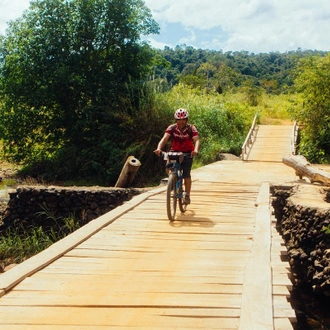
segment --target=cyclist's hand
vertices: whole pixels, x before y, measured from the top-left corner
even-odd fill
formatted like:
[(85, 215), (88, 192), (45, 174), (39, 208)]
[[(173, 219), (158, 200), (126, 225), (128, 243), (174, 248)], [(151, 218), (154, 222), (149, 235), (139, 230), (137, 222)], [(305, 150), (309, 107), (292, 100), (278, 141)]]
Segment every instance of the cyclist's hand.
[(157, 156), (161, 156), (162, 152), (162, 150), (161, 149), (158, 149), (154, 150), (154, 152)]
[(193, 152), (192, 150), (191, 155), (192, 158), (198, 155), (198, 152), (194, 151)]

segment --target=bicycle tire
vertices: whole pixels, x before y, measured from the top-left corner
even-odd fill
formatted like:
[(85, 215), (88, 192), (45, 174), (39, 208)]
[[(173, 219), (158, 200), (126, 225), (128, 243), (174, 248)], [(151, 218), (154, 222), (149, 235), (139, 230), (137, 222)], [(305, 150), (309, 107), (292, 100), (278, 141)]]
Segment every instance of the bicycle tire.
[(170, 174), (168, 179), (167, 192), (167, 211), (168, 219), (172, 221), (174, 220), (176, 212), (177, 200), (176, 188), (177, 177), (175, 174), (171, 173)]
[(187, 206), (187, 204), (185, 204), (184, 199), (183, 190), (182, 183), (179, 188), (179, 195), (180, 197), (178, 199), (179, 208), (181, 212), (181, 213), (185, 213)]

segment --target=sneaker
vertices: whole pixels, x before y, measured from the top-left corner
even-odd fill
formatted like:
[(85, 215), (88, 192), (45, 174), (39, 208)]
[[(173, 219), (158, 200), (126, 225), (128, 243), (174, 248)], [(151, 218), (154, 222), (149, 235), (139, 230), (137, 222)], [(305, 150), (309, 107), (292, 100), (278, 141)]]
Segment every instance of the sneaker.
[(185, 193), (185, 197), (184, 200), (185, 204), (190, 204), (190, 196), (186, 194)]

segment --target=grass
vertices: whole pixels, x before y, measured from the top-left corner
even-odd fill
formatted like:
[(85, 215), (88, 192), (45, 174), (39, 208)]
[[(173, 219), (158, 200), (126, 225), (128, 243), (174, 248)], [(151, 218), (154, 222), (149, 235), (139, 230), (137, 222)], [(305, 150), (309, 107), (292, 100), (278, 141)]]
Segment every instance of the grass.
[[(35, 255), (44, 250), (56, 242), (78, 229), (80, 225), (79, 221), (74, 218), (74, 216), (69, 217), (64, 219), (64, 225), (60, 228), (53, 227), (46, 231), (41, 227), (28, 229), (20, 227), (12, 228), (8, 228), (2, 236), (0, 236), (0, 264), (3, 268), (10, 264), (19, 263)], [(46, 216), (50, 216), (48, 212)]]
[(4, 268), (9, 264), (14, 263), (19, 263), (36, 254), (42, 251), (48, 247), (56, 241), (56, 235), (54, 231), (50, 233), (45, 233), (41, 227), (37, 228), (33, 228), (28, 231), (15, 228), (6, 231), (4, 235), (0, 237), (0, 255), (1, 257), (0, 262)]
[[(246, 110), (249, 115), (253, 118), (254, 114), (259, 114), (259, 123), (264, 124), (281, 125), (286, 123), (291, 122), (290, 113), (290, 109), (299, 105), (302, 101), (298, 94), (291, 94), (293, 95), (284, 94), (276, 95), (263, 93), (260, 97), (257, 105), (255, 106), (246, 105)], [(246, 104), (246, 94), (243, 92), (236, 92), (238, 93), (233, 93), (223, 96), (223, 102), (232, 104), (237, 105), (241, 105)]]

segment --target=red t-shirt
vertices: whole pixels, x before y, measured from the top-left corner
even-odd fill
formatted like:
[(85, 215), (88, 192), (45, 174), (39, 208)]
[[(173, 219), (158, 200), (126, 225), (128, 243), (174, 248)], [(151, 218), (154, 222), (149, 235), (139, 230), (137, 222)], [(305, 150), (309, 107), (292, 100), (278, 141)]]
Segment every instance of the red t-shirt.
[(171, 151), (174, 151), (188, 153), (193, 151), (194, 149), (194, 145), (192, 141), (192, 137), (198, 136), (198, 132), (195, 126), (191, 124), (190, 123), (191, 131), (191, 135), (189, 134), (189, 130), (187, 126), (184, 128), (183, 132), (180, 131), (177, 125), (175, 127), (173, 131), (172, 126), (174, 125), (171, 125), (167, 128), (165, 132), (170, 135), (171, 135)]

